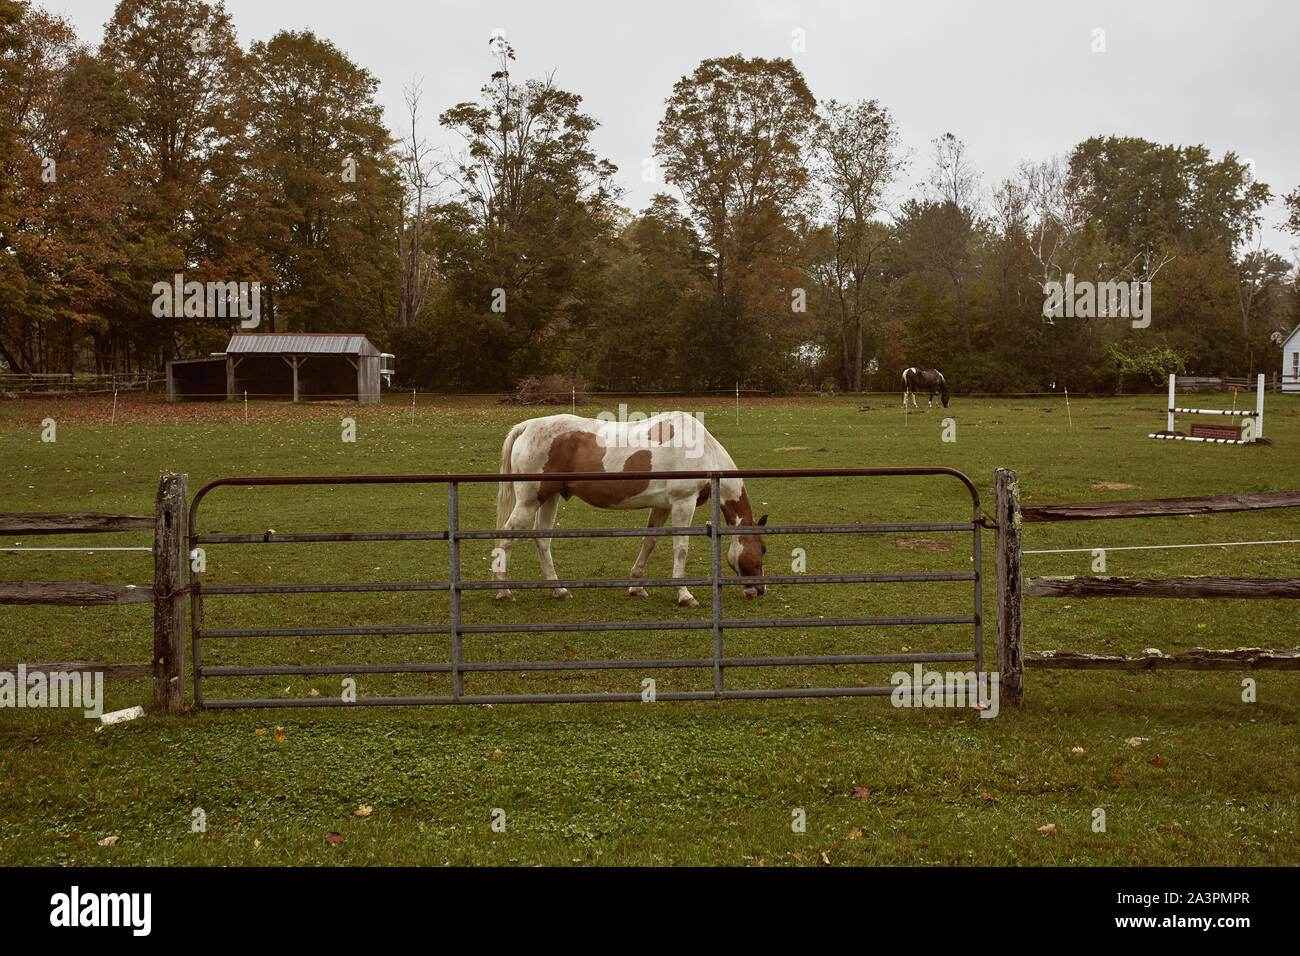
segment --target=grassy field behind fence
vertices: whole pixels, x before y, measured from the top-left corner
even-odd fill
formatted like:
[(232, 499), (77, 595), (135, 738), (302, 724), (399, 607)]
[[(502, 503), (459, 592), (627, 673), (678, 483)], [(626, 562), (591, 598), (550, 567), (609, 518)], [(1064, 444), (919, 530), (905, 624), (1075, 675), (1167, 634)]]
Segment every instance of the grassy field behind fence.
[[(1242, 673), (1028, 672), (1026, 709), (983, 720), (973, 711), (893, 709), (887, 699), (200, 712), (106, 728), (69, 711), (0, 710), (0, 862), (56, 864), (480, 863), (863, 864), (1300, 864), (1300, 674), (1259, 671), (1256, 704), (1242, 702)], [(697, 413), (742, 467), (951, 466), (973, 477), (990, 512), (993, 470), (1016, 468), (1024, 504), (1300, 489), (1300, 397), (1267, 396), (1264, 427), (1273, 447), (1243, 448), (1147, 440), (1164, 424), (1164, 395), (1103, 399), (972, 399), (904, 415), (896, 397), (766, 400), (692, 400), (629, 404), (647, 413), (674, 406)], [(0, 403), (0, 510), (90, 510), (150, 514), (160, 472), (188, 472), (191, 493), (213, 478), (238, 475), (495, 472), (504, 431), (521, 418), (562, 410), (503, 407), (486, 399), (422, 397), (413, 417), (407, 398), (372, 407), (249, 405), (164, 403), (123, 396), (111, 427), (111, 399), (25, 399)], [(1294, 602), (1025, 599), (1025, 649), (1117, 652), (1298, 645)], [(446, 489), (430, 486), (217, 489), (201, 507), (203, 532), (445, 529)], [(446, 574), (445, 542), (211, 545), (207, 584), (422, 580)], [(969, 496), (948, 477), (750, 482), (755, 509), (777, 524), (969, 520)], [(0, 660), (149, 659), (151, 609), (0, 608)], [(1300, 513), (1278, 512), (1026, 525), (1025, 550), (1300, 538)], [(970, 570), (971, 534), (769, 537), (768, 574), (790, 574), (794, 548), (804, 549), (808, 573)], [(780, 617), (970, 613), (971, 586), (961, 584), (772, 587), (754, 602), (727, 588), (726, 615)], [(208, 626), (440, 623), (444, 594), (362, 594), (210, 598)], [(708, 655), (710, 632), (679, 630), (466, 637), (469, 660), (560, 660)], [(678, 609), (668, 588), (636, 600), (619, 591), (582, 590), (561, 604), (544, 591), (521, 591), (505, 606), (484, 590), (465, 596), (467, 621), (708, 620), (710, 590), (698, 587), (699, 609)], [(729, 655), (970, 650), (970, 625), (862, 629), (759, 629), (727, 633)], [(262, 639), (204, 643), (206, 663), (369, 663), (447, 659), (443, 637)], [(1150, 577), (1182, 574), (1300, 576), (1300, 544), (1257, 547), (1108, 552), (1106, 573)], [(0, 552), (0, 578), (148, 583), (153, 568), (146, 552)], [(468, 691), (638, 690), (647, 675), (663, 690), (709, 687), (711, 671), (601, 672), (468, 675)], [(728, 687), (886, 685), (897, 666), (729, 670)], [(637, 539), (557, 540), (553, 548), (560, 577), (625, 577), (637, 550)], [(208, 697), (337, 697), (339, 677), (212, 678)], [(360, 695), (446, 693), (444, 675), (362, 676)], [(148, 545), (148, 534), (6, 538), (2, 547)], [(596, 511), (575, 500), (560, 509), (560, 528), (643, 524), (646, 514)], [(1026, 575), (1091, 574), (1092, 554), (1025, 555)], [(495, 486), (462, 490), (462, 528), (492, 527)], [(109, 683), (107, 709), (150, 702), (149, 680)], [(986, 658), (994, 659), (992, 531), (985, 533)], [(465, 545), (465, 575), (488, 578), (491, 543)], [(539, 576), (533, 544), (519, 542), (511, 576)], [(691, 539), (690, 573), (707, 573), (707, 539)], [(670, 574), (671, 544), (659, 542), (650, 573)], [(1231, 407), (1232, 396), (1198, 396), (1194, 405)], [(356, 419), (356, 443), (341, 442), (343, 417)], [(56, 420), (57, 442), (40, 441), (44, 418)], [(190, 831), (195, 809), (206, 814), (206, 833)], [(942, 442), (944, 418), (954, 419), (956, 442)], [(505, 832), (492, 830), (494, 807), (504, 811)], [(792, 831), (795, 810), (806, 815), (806, 833)]]

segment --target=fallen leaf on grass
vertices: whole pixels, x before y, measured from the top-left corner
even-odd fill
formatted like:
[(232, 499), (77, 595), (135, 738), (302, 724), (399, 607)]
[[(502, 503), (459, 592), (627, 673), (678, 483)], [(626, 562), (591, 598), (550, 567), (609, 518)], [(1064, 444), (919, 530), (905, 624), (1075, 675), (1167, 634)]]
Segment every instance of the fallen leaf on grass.
[(756, 731), (756, 734), (761, 735), (766, 735), (770, 732), (767, 728), (763, 728)]
[(1057, 828), (1056, 824), (1052, 823), (1037, 828), (1037, 832), (1044, 835), (1053, 835), (1057, 832)]
[(110, 847), (116, 844), (120, 836), (112, 835), (96, 841), (99, 846), (106, 847)]
[(1148, 742), (1150, 738), (1140, 737), (1128, 737), (1127, 743), (1134, 747), (1139, 747), (1143, 742)]
[(1081, 754), (1085, 753), (1084, 748), (1077, 746), (1073, 747), (1071, 752), (1075, 754)]
[(264, 735), (267, 733), (267, 729), (265, 727), (255, 728), (255, 734), (260, 735)]
[(286, 738), (285, 733), (277, 731), (273, 736), (273, 740), (278, 743), (284, 742)]
[(986, 792), (981, 792), (979, 795), (982, 800), (986, 802), (993, 803), (998, 802), (997, 798), (990, 793)]
[(329, 843), (334, 844), (342, 842), (342, 835), (336, 832), (331, 832), (326, 834), (325, 838)]
[(373, 811), (371, 806), (360, 805), (353, 813), (354, 816), (361, 817), (369, 817)]
[(857, 827), (852, 827), (848, 833), (848, 837), (850, 840), (859, 838), (863, 835), (861, 829)]
[(505, 756), (505, 753), (499, 749), (495, 749), (492, 755), (493, 759), (498, 758)]
[(828, 865), (831, 863), (830, 859), (826, 851), (822, 851), (820, 857), (822, 863)]
[(1159, 768), (1163, 768), (1166, 764), (1167, 760), (1158, 754), (1149, 760), (1149, 762)]
[(854, 786), (852, 796), (853, 799), (866, 799), (870, 794), (869, 790), (860, 786)]

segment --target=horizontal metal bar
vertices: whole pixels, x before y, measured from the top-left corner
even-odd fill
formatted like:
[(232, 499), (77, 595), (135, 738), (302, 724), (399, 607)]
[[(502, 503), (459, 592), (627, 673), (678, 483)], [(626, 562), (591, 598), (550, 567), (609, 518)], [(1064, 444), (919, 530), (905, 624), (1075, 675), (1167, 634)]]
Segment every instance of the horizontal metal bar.
[[(563, 476), (567, 481), (709, 479), (715, 476), (722, 479), (916, 476), (932, 476), (945, 475), (957, 478), (976, 496), (977, 491), (969, 478), (959, 471), (941, 466), (911, 467), (699, 470), (694, 471), (590, 472), (567, 473)], [(555, 481), (556, 473), (501, 474), (497, 473), (469, 473), (464, 474), (418, 475), (270, 476), (248, 476), (217, 479), (204, 486), (195, 497), (202, 496), (210, 489), (221, 486), (429, 483), (482, 483)]]
[[(583, 660), (504, 662), (464, 662), (461, 671), (488, 672), (525, 672), (712, 668), (716, 662), (711, 658), (617, 660)], [(201, 668), (201, 677), (240, 676), (273, 676), (319, 674), (369, 674), (450, 673), (451, 663), (438, 664), (318, 665), (207, 666)], [(974, 662), (975, 653), (959, 653), (858, 655), (828, 655), (773, 657), (724, 657), (721, 663), (726, 667), (813, 666), (887, 663), (942, 662)]]
[(500, 538), (562, 538), (585, 537), (634, 537), (657, 536), (707, 536), (710, 532), (703, 526), (682, 528), (649, 528), (645, 527), (627, 528), (559, 529), (481, 530), (458, 530), (456, 537), (461, 540), (493, 539)]
[[(202, 585), (203, 596), (249, 594), (300, 593), (403, 592), (447, 591), (450, 585), (445, 582), (398, 582), (256, 585)], [(569, 579), (546, 580), (472, 581), (459, 583), (461, 590), (576, 588), (673, 587), (701, 587), (711, 584), (711, 577), (685, 577), (679, 578)], [(728, 583), (739, 585), (930, 582), (973, 581), (979, 577), (978, 572), (944, 572), (940, 573), (907, 573), (761, 576), (728, 578)]]
[(792, 584), (875, 583), (933, 582), (972, 581), (979, 579), (979, 572), (939, 572), (802, 575), (753, 576), (726, 580), (739, 584)]
[[(463, 633), (491, 634), (496, 633), (517, 633), (576, 632), (610, 630), (681, 630), (712, 629), (712, 620), (685, 620), (678, 621), (545, 623), (464, 625), (461, 629)], [(841, 626), (879, 626), (976, 623), (976, 615), (952, 615), (947, 616), (819, 618), (777, 619), (728, 619), (721, 622), (722, 627), (728, 629)]]
[[(499, 581), (463, 581), (458, 583), (459, 590), (530, 589), (566, 588), (683, 587), (702, 587), (712, 584), (712, 577), (685, 577), (677, 578), (574, 579), (539, 580), (533, 579)], [(728, 580), (738, 584), (758, 579), (735, 578)]]
[[(724, 579), (724, 584), (731, 585), (874, 583), (973, 581), (979, 576), (976, 572), (946, 572), (938, 573), (803, 575), (728, 577)], [(672, 578), (579, 579), (486, 581), (460, 582), (460, 590), (576, 588), (673, 587), (702, 587), (712, 583), (711, 577)], [(210, 593), (205, 586), (204, 593)]]
[[(644, 700), (639, 692), (621, 693), (528, 694), (506, 695), (423, 696), (358, 698), (354, 701), (345, 701), (339, 698), (268, 698), (213, 700), (205, 698), (203, 707), (215, 709), (303, 707), (404, 706), (421, 705), (543, 703), (621, 702), (639, 703)], [(744, 689), (705, 691), (658, 692), (655, 696), (656, 702), (708, 700), (733, 700), (889, 696), (899, 688), (893, 686), (868, 687)], [(948, 696), (969, 695), (970, 688), (963, 685), (932, 689)]]
[[(348, 636), (413, 634), (450, 634), (450, 627), (445, 625), (364, 625), (352, 626), (290, 627), (203, 629), (198, 632), (199, 639), (253, 637)], [(712, 621), (695, 619), (676, 621), (586, 622), (462, 625), (461, 633), (487, 634), (508, 633), (583, 632), (609, 630), (659, 630), (672, 631), (706, 629), (712, 628)], [(731, 619), (722, 621), (720, 626), (731, 629), (844, 626), (883, 626), (976, 623), (976, 615), (945, 615), (940, 616), (761, 619)]]
[[(708, 536), (711, 530), (703, 525), (683, 528), (618, 528), (479, 530), (457, 531), (457, 538), (464, 540), (493, 540), (497, 539), (700, 536)], [(194, 536), (197, 544), (233, 544), (415, 540), (447, 540), (447, 532), (268, 533), (258, 534), (203, 534)], [(917, 532), (971, 531), (973, 522), (960, 522), (917, 523), (754, 526), (722, 526), (718, 532), (725, 535), (752, 534), (861, 534)]]
[[(959, 531), (970, 532), (974, 523), (969, 520), (964, 522), (899, 523), (889, 524), (841, 524), (745, 526), (720, 526), (719, 533), (724, 535), (815, 534), (866, 534), (926, 531), (931, 532)], [(683, 528), (624, 528), (485, 530), (457, 531), (457, 537), (464, 540), (510, 538), (638, 537), (679, 536), (707, 536), (711, 530), (702, 526)]]
[(354, 674), (445, 673), (451, 672), (451, 663), (395, 665), (386, 664), (364, 665), (275, 665), (253, 666), (200, 666), (199, 671), (202, 678), (225, 676), (250, 676)]
[(336, 533), (274, 533), (268, 532), (260, 534), (203, 534), (194, 536), (193, 541), (199, 544), (232, 543), (279, 543), (365, 541), (425, 540), (447, 540), (448, 532), (376, 532)]
[(1172, 408), (1168, 411), (1185, 414), (1222, 415), (1249, 417), (1257, 417), (1259, 413), (1254, 410), (1211, 409), (1179, 408)]
[(199, 639), (253, 637), (334, 636), (416, 634), (445, 634), (451, 631), (448, 625), (367, 625), (363, 626), (344, 626), (256, 628), (201, 629), (197, 633)]
[(204, 583), (201, 589), (204, 596), (240, 594), (367, 592), (445, 591), (449, 589), (448, 581), (428, 582), (383, 582), (361, 583), (311, 584), (250, 585), (211, 585)]

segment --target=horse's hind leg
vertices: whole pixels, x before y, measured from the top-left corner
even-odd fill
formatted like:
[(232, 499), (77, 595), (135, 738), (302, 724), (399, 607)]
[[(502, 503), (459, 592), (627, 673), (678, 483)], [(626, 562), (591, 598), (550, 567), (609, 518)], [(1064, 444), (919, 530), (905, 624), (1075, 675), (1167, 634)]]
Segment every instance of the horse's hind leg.
[[(540, 506), (537, 511), (536, 526), (538, 530), (549, 530), (553, 528), (556, 518), (560, 499), (559, 495), (554, 495)], [(544, 579), (557, 580), (551, 553), (551, 538), (535, 538)], [(565, 599), (571, 596), (567, 588), (560, 587), (553, 589), (553, 596), (558, 599)]]
[[(539, 508), (538, 503), (534, 500), (528, 500), (522, 496), (517, 496), (512, 511), (501, 530), (523, 530), (528, 528)], [(512, 537), (496, 539), (496, 546), (493, 553), (493, 581), (505, 583), (507, 576), (511, 552), (517, 539)], [(502, 587), (495, 599), (509, 601), (514, 599), (508, 588)]]
[[(657, 536), (648, 536), (644, 538), (640, 552), (630, 572), (630, 577), (635, 578), (644, 577), (648, 559), (657, 541)], [(668, 509), (654, 508), (650, 513), (647, 524), (649, 528), (661, 527), (667, 519), (670, 513)], [(627, 590), (630, 596), (644, 597), (648, 594), (643, 587), (631, 587)]]

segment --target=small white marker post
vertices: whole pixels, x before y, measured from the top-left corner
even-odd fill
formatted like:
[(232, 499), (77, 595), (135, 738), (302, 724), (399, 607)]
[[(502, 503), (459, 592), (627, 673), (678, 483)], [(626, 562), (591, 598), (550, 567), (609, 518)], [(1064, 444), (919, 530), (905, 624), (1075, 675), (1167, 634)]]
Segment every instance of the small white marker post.
[(740, 425), (740, 399), (739, 386), (737, 381), (735, 391), (735, 400), (736, 420), (736, 424)]
[(248, 399), (247, 392), (248, 391), (244, 390), (244, 403), (245, 423), (248, 424)]
[(1169, 381), (1167, 413), (1167, 427), (1166, 431), (1171, 435), (1174, 431), (1174, 409), (1176, 404), (1175, 385), (1176, 378), (1175, 373), (1171, 373), (1169, 377)]
[(412, 393), (411, 418), (411, 423), (414, 424), (415, 420), (416, 393), (416, 389), (413, 388)]
[(113, 395), (113, 405), (112, 410), (111, 425), (115, 425), (115, 416), (117, 400), (117, 390), (115, 387)]
[(571, 386), (571, 413), (576, 415), (576, 386)]
[(1068, 388), (1064, 389), (1066, 408), (1067, 406), (1067, 416), (1070, 428), (1072, 428), (1072, 415), (1070, 411), (1068, 396)]

